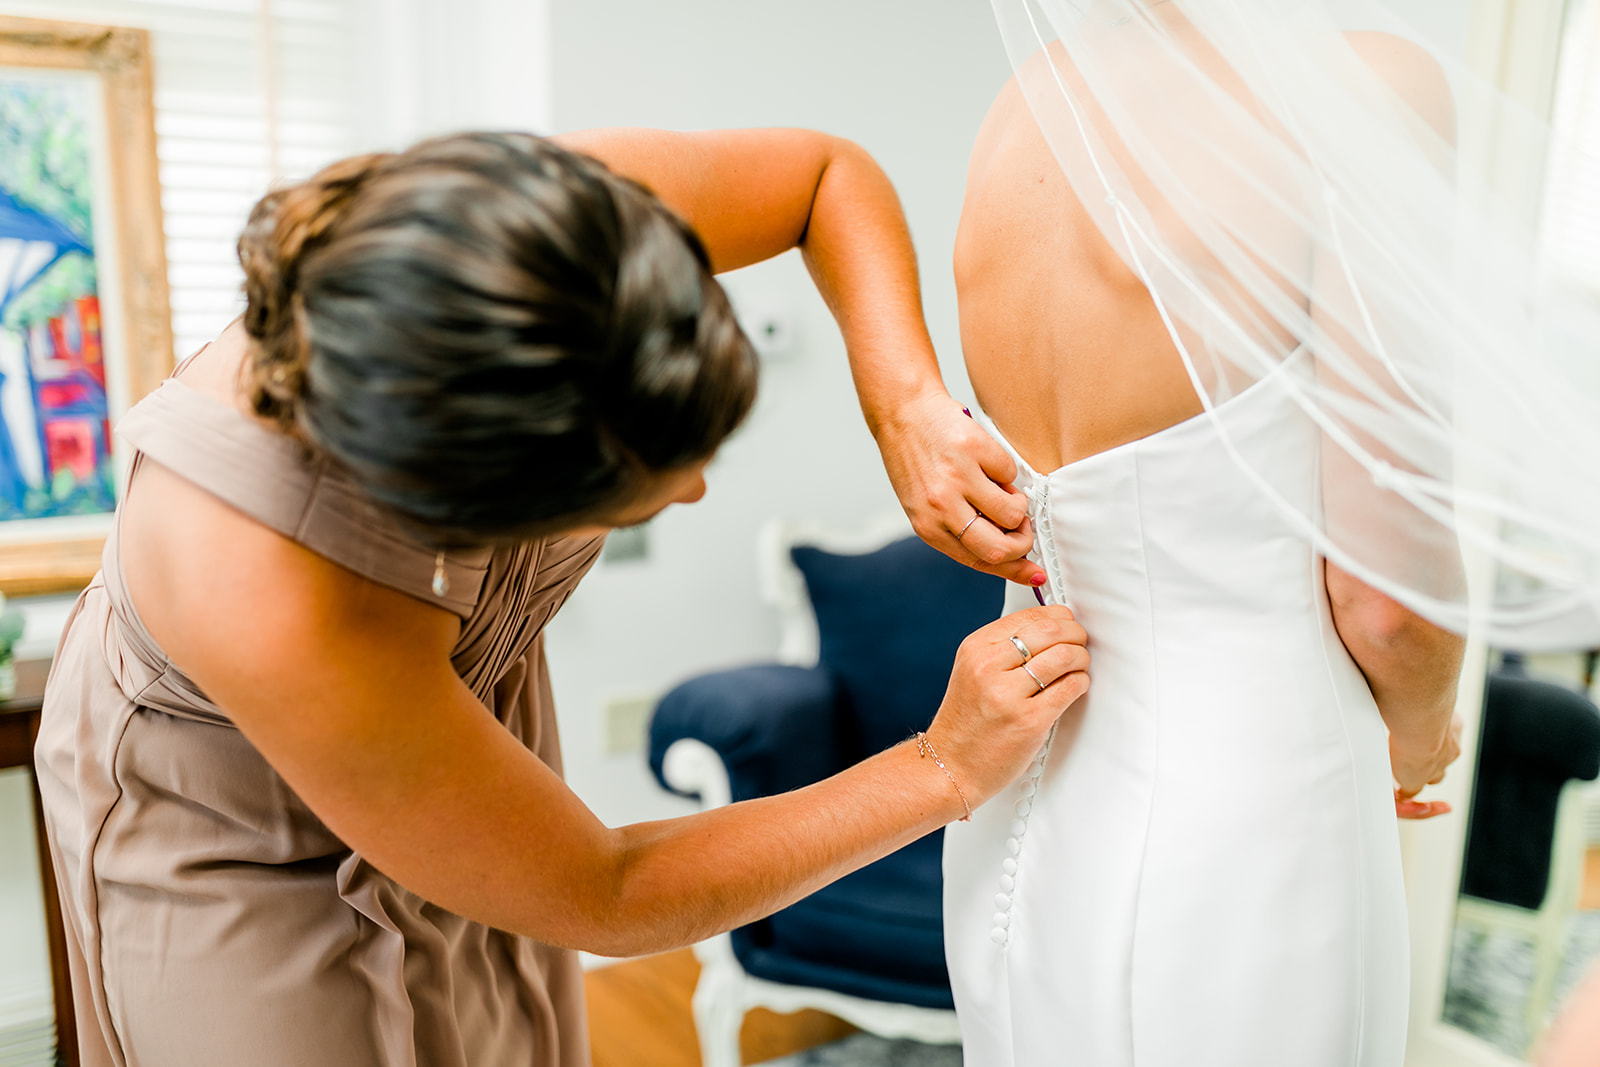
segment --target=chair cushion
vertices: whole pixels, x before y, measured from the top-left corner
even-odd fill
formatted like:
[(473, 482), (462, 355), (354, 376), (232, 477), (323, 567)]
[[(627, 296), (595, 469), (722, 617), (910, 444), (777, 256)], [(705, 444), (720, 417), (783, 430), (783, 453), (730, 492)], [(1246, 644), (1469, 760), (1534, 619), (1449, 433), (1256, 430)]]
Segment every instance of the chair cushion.
[(929, 724), (942, 701), (956, 650), (967, 634), (999, 617), (1004, 599), (1004, 580), (969, 569), (912, 536), (865, 555), (838, 555), (808, 546), (796, 546), (790, 553), (805, 580), (819, 628), (819, 664), (837, 679), (844, 698), (844, 722), (853, 727), (853, 736), (840, 737), (847, 763), (896, 745)]
[(760, 664), (702, 675), (681, 683), (663, 697), (654, 712), (649, 730), (649, 767), (663, 787), (671, 789), (662, 774), (666, 751), (679, 739), (692, 738), (705, 742), (718, 752), (728, 772), (733, 801), (786, 792), (822, 780), (841, 769), (835, 729), (839, 700), (835, 681), (823, 670), (776, 664)]
[(858, 997), (935, 1008), (954, 1007), (945, 962), (941, 909), (941, 856), (943, 831), (939, 831), (838, 881), (777, 914), (732, 932), (734, 952), (747, 973), (776, 982), (830, 989)]
[(1600, 772), (1600, 714), (1586, 698), (1559, 685), (1507, 674), (1494, 674), (1487, 681), (1479, 757), (1462, 878), (1463, 894), (1532, 910), (1540, 909), (1547, 893), (1558, 801), (1568, 780), (1593, 780)]

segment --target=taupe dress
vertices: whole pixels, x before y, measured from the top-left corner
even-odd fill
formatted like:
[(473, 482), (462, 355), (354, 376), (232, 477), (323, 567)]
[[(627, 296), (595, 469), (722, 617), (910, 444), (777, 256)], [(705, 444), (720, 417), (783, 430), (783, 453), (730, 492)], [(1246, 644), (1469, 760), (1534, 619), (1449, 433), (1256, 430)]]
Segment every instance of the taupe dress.
[[(378, 872), (324, 826), (217, 707), (172, 664), (142, 626), (127, 593), (114, 532), (105, 549), (102, 572), (82, 595), (63, 635), (48, 685), (36, 759), (70, 945), (79, 1033), (86, 1067), (311, 1067), (324, 1064), (435, 1067), (580, 1067), (589, 1063), (580, 971), (574, 955), (484, 926), (433, 906)], [(436, 559), (323, 464), (306, 461), (297, 445), (173, 378), (128, 413), (118, 429), (136, 451), (134, 491), (139, 463), (155, 461), (279, 533), (370, 580), (448, 608), (464, 620), (452, 661), (461, 676), (508, 730), (559, 773), (560, 757), (540, 631), (596, 557), (600, 539), (554, 539), (448, 558), (446, 596), (431, 592)]]

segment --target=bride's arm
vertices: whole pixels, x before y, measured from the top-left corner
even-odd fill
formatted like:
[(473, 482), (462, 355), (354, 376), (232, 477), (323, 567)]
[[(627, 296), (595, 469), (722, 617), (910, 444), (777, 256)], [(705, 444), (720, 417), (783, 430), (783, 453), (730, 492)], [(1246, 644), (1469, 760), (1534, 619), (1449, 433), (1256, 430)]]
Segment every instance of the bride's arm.
[(1465, 644), (1460, 636), (1439, 628), (1330, 563), (1326, 567), (1326, 584), (1335, 625), (1342, 641), (1366, 679), (1390, 733), (1391, 763), (1398, 786), (1397, 813), (1406, 818), (1424, 818), (1450, 810), (1443, 802), (1426, 802), (1413, 799), (1426, 785), (1441, 781), (1448, 766), (1460, 755), (1461, 722), (1453, 715)]
[[(1043, 570), (1023, 557), (1033, 545), (1022, 497), (1008, 486), (1017, 473), (1009, 455), (971, 420), (944, 387), (923, 316), (915, 254), (897, 196), (888, 178), (864, 150), (849, 141), (808, 130), (768, 129), (676, 133), (641, 129), (605, 129), (560, 136), (557, 140), (646, 185), (692, 224), (705, 242), (717, 271), (736, 269), (798, 247), (843, 334), (863, 411), (882, 453), (891, 481), (917, 532), (928, 542), (964, 564), (1023, 583), (1043, 581)], [(974, 522), (961, 539), (956, 536), (980, 510), (987, 521)]]

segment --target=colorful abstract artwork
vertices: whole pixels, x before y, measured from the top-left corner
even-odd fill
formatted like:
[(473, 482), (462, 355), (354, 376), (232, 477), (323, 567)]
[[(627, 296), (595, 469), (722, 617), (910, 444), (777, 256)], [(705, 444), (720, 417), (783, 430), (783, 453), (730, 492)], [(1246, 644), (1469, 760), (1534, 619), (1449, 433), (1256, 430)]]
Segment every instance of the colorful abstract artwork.
[(0, 522), (110, 512), (115, 504), (105, 353), (102, 341), (100, 294), (94, 244), (93, 83), (72, 79), (10, 78), (0, 70)]

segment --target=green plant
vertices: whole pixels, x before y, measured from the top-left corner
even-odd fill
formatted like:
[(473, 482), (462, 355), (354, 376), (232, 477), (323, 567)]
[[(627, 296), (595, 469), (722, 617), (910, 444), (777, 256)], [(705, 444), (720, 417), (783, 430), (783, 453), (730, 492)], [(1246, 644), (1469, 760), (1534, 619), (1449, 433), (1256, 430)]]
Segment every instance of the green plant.
[(0, 612), (0, 662), (9, 661), (12, 657), (16, 643), (23, 635), (25, 624), (25, 618), (22, 612), (13, 608)]

